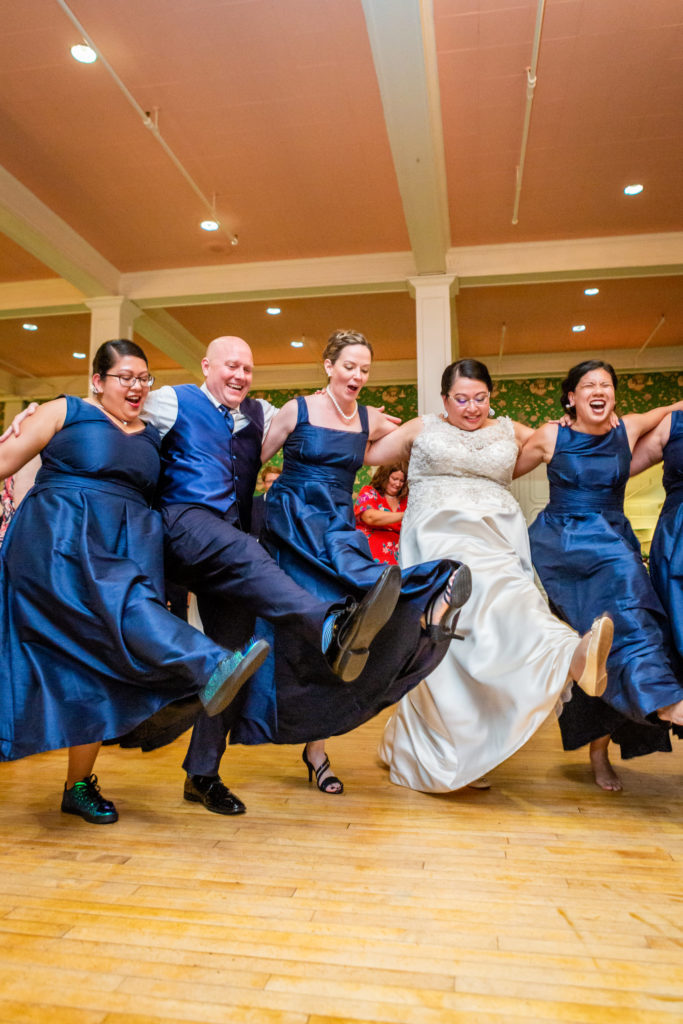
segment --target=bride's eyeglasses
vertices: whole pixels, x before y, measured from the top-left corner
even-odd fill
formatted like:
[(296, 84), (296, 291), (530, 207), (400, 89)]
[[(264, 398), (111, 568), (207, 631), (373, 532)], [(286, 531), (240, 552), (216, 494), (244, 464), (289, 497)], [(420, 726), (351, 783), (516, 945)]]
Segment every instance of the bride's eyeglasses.
[(489, 393), (485, 392), (470, 398), (460, 395), (449, 395), (449, 396), (459, 408), (465, 408), (471, 403), (473, 403), (477, 406), (484, 406), (489, 400)]

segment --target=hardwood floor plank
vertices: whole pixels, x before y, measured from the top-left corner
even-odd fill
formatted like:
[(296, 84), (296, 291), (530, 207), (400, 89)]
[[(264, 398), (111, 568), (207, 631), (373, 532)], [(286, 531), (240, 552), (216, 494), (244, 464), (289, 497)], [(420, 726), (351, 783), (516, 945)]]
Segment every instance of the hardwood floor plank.
[(429, 796), (393, 786), (373, 754), (383, 722), (377, 721), (329, 743), (331, 760), (347, 789), (342, 798), (326, 797), (307, 784), (296, 749), (271, 747), (228, 750), (222, 775), (249, 806), (248, 815), (225, 819), (182, 801), (183, 740), (150, 755), (104, 747), (97, 769), (105, 794), (116, 800), (121, 817), (116, 825), (96, 828), (58, 812), (64, 754), (49, 754), (0, 766), (4, 797), (0, 817), (0, 1024), (215, 1024), (542, 1024), (676, 1024), (683, 1019), (683, 790), (679, 756), (657, 755), (622, 770), (627, 792), (613, 796), (596, 790), (577, 754), (561, 752), (554, 723), (548, 723), (528, 746), (494, 772), (491, 791)]

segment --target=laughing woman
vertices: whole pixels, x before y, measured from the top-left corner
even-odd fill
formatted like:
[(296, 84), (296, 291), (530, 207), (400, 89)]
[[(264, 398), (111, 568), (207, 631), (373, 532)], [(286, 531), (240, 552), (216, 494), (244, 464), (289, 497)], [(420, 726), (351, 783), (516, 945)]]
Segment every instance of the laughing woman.
[(559, 719), (565, 750), (590, 744), (590, 758), (596, 784), (608, 792), (622, 789), (620, 781), (608, 758), (610, 737), (621, 746), (622, 757), (627, 758), (670, 748), (669, 727), (683, 725), (683, 686), (675, 675), (667, 654), (668, 622), (642, 561), (639, 544), (623, 511), (624, 493), (631, 466), (631, 451), (640, 437), (655, 427), (673, 407), (659, 408), (644, 414), (628, 414), (612, 426), (617, 378), (612, 365), (595, 359), (573, 366), (562, 386), (562, 405), (573, 421), (571, 427), (548, 423), (534, 432), (525, 444), (515, 471), (517, 476), (547, 462), (551, 501), (529, 528), (533, 561), (549, 598), (559, 615), (578, 630), (584, 629), (594, 615), (605, 610), (613, 616), (615, 629), (614, 644), (607, 664), (608, 684), (603, 699), (592, 699), (576, 691)]
[(92, 769), (102, 740), (122, 735), (170, 701), (198, 693), (208, 713), (216, 714), (229, 704), (243, 682), (268, 653), (267, 645), (259, 641), (243, 656), (223, 649), (167, 611), (164, 598), (161, 517), (150, 508), (159, 472), (159, 434), (138, 418), (152, 381), (143, 350), (126, 339), (103, 343), (94, 357), (91, 398), (65, 396), (45, 404), (0, 447), (0, 476), (10, 476), (41, 452), (43, 461), (34, 485), (13, 516), (0, 553), (0, 649), (4, 671), (0, 679), (0, 760), (11, 760), (42, 751), (69, 747), (69, 762), (61, 809), (95, 824), (109, 824), (119, 818), (113, 803), (102, 796)]

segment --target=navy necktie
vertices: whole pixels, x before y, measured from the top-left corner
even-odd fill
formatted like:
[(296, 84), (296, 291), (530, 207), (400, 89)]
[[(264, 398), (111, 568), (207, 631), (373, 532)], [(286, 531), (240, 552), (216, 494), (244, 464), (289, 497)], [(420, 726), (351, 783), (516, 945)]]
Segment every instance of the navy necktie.
[(229, 448), (229, 456), (231, 463), (232, 485), (232, 493), (229, 498), (228, 503), (228, 507), (232, 506), (236, 499), (235, 489), (237, 478), (236, 468), (234, 460), (235, 458), (232, 447), (234, 424), (234, 418), (230, 409), (221, 403), (218, 408), (225, 420), (230, 435)]
[(234, 425), (234, 418), (230, 409), (225, 406), (221, 404), (218, 408), (225, 418), (226, 424), (231, 434), (233, 433)]

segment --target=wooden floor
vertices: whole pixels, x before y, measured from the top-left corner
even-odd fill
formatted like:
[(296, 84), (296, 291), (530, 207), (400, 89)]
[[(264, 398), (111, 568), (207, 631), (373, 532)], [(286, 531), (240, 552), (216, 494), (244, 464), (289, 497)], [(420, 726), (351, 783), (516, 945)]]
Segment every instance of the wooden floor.
[(590, 782), (581, 754), (562, 753), (555, 723), (550, 721), (528, 747), (493, 773), (493, 790), (432, 797), (393, 787), (374, 756), (382, 719), (330, 744), (334, 766), (347, 783), (344, 797), (326, 797), (308, 788), (299, 751), (291, 748), (231, 748), (224, 762), (224, 775), (249, 808), (247, 815), (226, 819), (181, 800), (184, 740), (151, 755), (105, 747), (97, 766), (104, 793), (115, 800), (122, 818), (113, 826), (92, 826), (58, 811), (65, 759), (59, 752), (0, 766), (0, 1021), (66, 1024), (147, 1024), (176, 1021), (269, 1024), (339, 1024), (346, 1021), (421, 1024), (547, 1021), (679, 1024), (683, 1019), (683, 750), (630, 762), (623, 768), (624, 794), (604, 795)]

